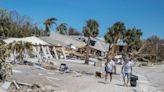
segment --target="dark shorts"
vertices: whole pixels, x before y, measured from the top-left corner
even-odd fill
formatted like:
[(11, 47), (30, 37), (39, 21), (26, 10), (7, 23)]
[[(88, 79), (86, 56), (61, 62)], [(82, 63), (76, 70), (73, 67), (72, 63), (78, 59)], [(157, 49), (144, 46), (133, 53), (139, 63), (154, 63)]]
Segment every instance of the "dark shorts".
[(112, 75), (112, 72), (107, 69), (107, 67), (105, 67), (105, 71), (107, 75), (108, 74)]
[(110, 72), (106, 72), (106, 74), (108, 74), (112, 75), (114, 73)]

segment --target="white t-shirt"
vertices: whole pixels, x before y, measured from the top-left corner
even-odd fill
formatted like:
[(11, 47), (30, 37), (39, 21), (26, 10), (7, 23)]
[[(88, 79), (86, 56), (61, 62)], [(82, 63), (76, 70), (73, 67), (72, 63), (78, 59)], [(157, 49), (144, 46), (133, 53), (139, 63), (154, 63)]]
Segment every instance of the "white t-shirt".
[(125, 63), (124, 61), (123, 66), (123, 72), (126, 73), (131, 73), (132, 69), (131, 71), (132, 63), (133, 62), (128, 61), (130, 62)]
[(110, 60), (107, 64), (107, 66), (106, 67), (108, 72), (112, 72), (113, 68), (114, 65), (115, 67), (115, 62), (112, 60)]

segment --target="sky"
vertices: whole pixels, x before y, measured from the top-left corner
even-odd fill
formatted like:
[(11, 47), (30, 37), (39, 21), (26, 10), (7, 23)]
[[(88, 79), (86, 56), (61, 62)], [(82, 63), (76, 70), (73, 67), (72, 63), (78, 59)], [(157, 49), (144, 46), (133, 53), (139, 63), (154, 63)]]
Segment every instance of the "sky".
[[(106, 32), (108, 27), (112, 26), (115, 22), (119, 21), (124, 22), (127, 28), (131, 28), (135, 27), (142, 30), (143, 34), (142, 38), (147, 38), (153, 35), (156, 35), (160, 37), (160, 38), (164, 38), (164, 0), (0, 0), (0, 8), (3, 8), (11, 11), (15, 10), (21, 15), (29, 16), (32, 22), (35, 23), (44, 29), (44, 24), (43, 26), (44, 21), (48, 18), (54, 17), (58, 19), (57, 24), (63, 23), (67, 23), (69, 25), (68, 26), (76, 28), (78, 31), (82, 31), (82, 28), (85, 26), (86, 20), (90, 19), (94, 19), (98, 21), (100, 28), (99, 37), (103, 37)], [(55, 27), (53, 27), (52, 31), (55, 31)]]

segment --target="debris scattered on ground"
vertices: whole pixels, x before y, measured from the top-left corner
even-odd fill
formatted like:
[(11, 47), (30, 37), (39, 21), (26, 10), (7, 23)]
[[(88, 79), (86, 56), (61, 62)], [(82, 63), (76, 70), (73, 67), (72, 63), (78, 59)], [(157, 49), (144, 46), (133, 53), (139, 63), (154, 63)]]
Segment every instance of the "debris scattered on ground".
[(51, 80), (51, 79), (54, 80), (58, 80), (59, 82), (60, 79), (52, 77), (46, 76), (46, 79)]
[(48, 70), (57, 70), (57, 66), (50, 64), (52, 65), (48, 64), (43, 64), (43, 68), (47, 69)]
[(1, 88), (6, 89), (8, 89), (10, 87), (11, 83), (12, 82), (5, 81), (7, 82), (4, 82), (2, 86), (1, 87)]
[(16, 87), (16, 89), (20, 89), (19, 85), (17, 84), (15, 80), (13, 80), (13, 82)]
[[(121, 90), (122, 92), (126, 92), (127, 91), (132, 92), (132, 89), (134, 89), (130, 87), (126, 88), (121, 85), (122, 80), (119, 75), (114, 75), (114, 78), (111, 85), (102, 85), (102, 83), (105, 84), (103, 79), (105, 74), (104, 72), (104, 68), (97, 67), (91, 66), (87, 66), (82, 64), (78, 64), (70, 63), (66, 62), (67, 65), (69, 65), (69, 69), (67, 69), (68, 71), (69, 72), (65, 71), (63, 75), (59, 73), (63, 73), (57, 69), (55, 70), (48, 70), (48, 68), (45, 68), (44, 65), (45, 63), (40, 64), (33, 65), (35, 66), (20, 65), (14, 68), (16, 71), (16, 73), (18, 69), (20, 71), (23, 73), (18, 73), (11, 76), (13, 77), (9, 77), (9, 80), (13, 80), (15, 80), (15, 81), (20, 88), (19, 90), (17, 89), (15, 84), (11, 81), (11, 85), (9, 87), (6, 91), (7, 92), (79, 92), (77, 91), (86, 92), (90, 92), (90, 90), (94, 91), (95, 92), (99, 92), (103, 91), (105, 92), (109, 91), (109, 88), (111, 87), (112, 88), (111, 91), (115, 92), (119, 92), (121, 88)], [(135, 87), (136, 91), (141, 92), (137, 90), (139, 86), (137, 84), (137, 87)], [(62, 62), (58, 62), (58, 69), (59, 67)], [(91, 84), (88, 86), (86, 86), (86, 84)], [(0, 90), (0, 92), (3, 92), (1, 89)], [(33, 69), (31, 72), (31, 68)], [(141, 83), (143, 82), (139, 82), (137, 83)], [(158, 91), (154, 91), (152, 92), (156, 92)], [(143, 83), (146, 85), (148, 84)], [(49, 64), (46, 65), (49, 66)], [(118, 67), (120, 67), (119, 64)], [(109, 87), (108, 87), (106, 86), (111, 86)], [(120, 69), (122, 68), (117, 68)], [(115, 84), (117, 85), (112, 85)], [(146, 89), (148, 88), (143, 88)], [(28, 77), (27, 75), (28, 73)]]
[(60, 68), (59, 66), (59, 71), (62, 71), (63, 73), (68, 70), (68, 65), (64, 63), (61, 63)]
[(24, 61), (25, 66), (26, 65), (28, 65), (32, 66), (34, 64), (32, 62), (28, 61)]
[(28, 83), (22, 82), (17, 82), (19, 85), (29, 86), (29, 87), (33, 85)]
[[(56, 91), (56, 88), (52, 86), (48, 85), (44, 86), (40, 84), (35, 84), (37, 83), (31, 84), (22, 82), (18, 82), (14, 80), (12, 82), (8, 81), (7, 81), (1, 86), (0, 91), (1, 92), (18, 92), (19, 89), (19, 92), (51, 92)], [(54, 77), (50, 78), (52, 77), (46, 77), (52, 79), (58, 79), (56, 78), (52, 78)]]
[(34, 64), (33, 66), (38, 69), (45, 70), (46, 70), (46, 69), (38, 65)]

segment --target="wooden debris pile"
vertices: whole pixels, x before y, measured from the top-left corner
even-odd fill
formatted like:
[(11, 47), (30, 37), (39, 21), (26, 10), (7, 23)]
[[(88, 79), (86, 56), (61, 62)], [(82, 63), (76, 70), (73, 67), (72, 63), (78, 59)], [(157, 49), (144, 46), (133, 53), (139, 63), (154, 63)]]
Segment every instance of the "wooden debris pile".
[(32, 84), (21, 82), (19, 82), (14, 80), (12, 81), (6, 81), (2, 84), (1, 89), (5, 92), (52, 92), (57, 90), (58, 89), (49, 85), (44, 86), (40, 84)]

